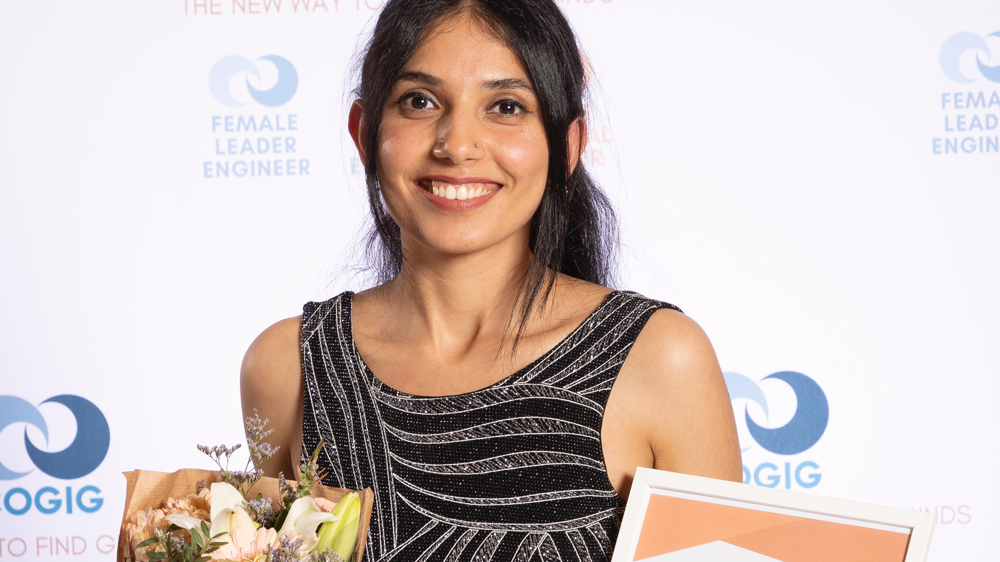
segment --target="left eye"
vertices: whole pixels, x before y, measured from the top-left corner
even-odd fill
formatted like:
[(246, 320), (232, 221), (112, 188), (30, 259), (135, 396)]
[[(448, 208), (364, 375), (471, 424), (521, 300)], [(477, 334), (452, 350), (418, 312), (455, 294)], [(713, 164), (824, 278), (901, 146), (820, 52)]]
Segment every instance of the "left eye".
[(436, 108), (435, 102), (425, 95), (416, 93), (405, 96), (400, 102), (402, 106), (410, 110), (423, 111)]
[(504, 100), (496, 103), (494, 106), (496, 112), (503, 115), (516, 115), (524, 111), (523, 110), (522, 106), (518, 103), (512, 100)]

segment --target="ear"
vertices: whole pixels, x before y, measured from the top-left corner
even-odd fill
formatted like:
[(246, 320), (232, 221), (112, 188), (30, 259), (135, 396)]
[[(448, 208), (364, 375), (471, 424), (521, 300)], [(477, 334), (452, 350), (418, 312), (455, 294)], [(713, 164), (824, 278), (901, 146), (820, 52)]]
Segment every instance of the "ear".
[(349, 134), (353, 140), (363, 165), (366, 161), (366, 135), (364, 119), (364, 108), (359, 99), (355, 100), (352, 105), (350, 110), (348, 124)]
[(587, 126), (586, 122), (582, 117), (578, 117), (569, 127), (567, 142), (567, 150), (568, 172), (569, 176), (573, 173), (586, 149), (587, 141)]

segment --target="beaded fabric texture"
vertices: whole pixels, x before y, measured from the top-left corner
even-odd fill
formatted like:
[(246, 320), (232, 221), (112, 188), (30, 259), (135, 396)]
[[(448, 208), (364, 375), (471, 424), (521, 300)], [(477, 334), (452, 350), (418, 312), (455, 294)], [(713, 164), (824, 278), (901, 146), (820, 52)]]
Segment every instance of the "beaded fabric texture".
[(614, 291), (579, 327), (546, 354), (512, 375), (484, 389), (454, 396), (424, 397), (399, 392), (383, 384), (366, 366), (353, 341), (351, 320), (352, 292), (346, 292), (326, 302), (305, 304), (302, 320), (301, 341), (305, 387), (302, 455), (313, 452), (323, 438), (319, 466), (328, 473), (323, 484), (352, 489), (372, 488), (375, 498), (365, 557), (368, 562), (465, 561), (577, 561), (598, 562), (610, 560), (625, 506), (607, 477), (600, 437), (604, 409), (617, 374), (644, 324), (656, 309), (677, 307), (630, 292)]

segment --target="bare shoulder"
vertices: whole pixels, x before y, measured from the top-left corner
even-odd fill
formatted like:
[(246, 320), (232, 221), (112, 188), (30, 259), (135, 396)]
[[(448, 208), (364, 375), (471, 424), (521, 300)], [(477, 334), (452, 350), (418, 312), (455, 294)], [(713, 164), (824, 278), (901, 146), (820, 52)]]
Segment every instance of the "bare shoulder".
[(713, 346), (704, 330), (691, 318), (679, 311), (665, 308), (656, 311), (651, 315), (639, 335), (629, 355), (629, 361), (640, 369), (629, 369), (632, 376), (641, 376), (659, 384), (669, 384), (673, 378), (676, 382), (710, 376), (719, 367)]
[(279, 321), (266, 329), (253, 341), (245, 355), (241, 370), (241, 380), (252, 385), (282, 382), (281, 379), (293, 376), (297, 379), (301, 372), (300, 333), (301, 317), (294, 317)]
[(679, 311), (668, 309), (659, 309), (652, 314), (640, 332), (620, 372), (616, 387), (623, 394), (633, 395), (629, 399), (640, 408), (636, 413), (643, 416), (641, 422), (653, 437), (667, 429), (664, 425), (691, 424), (691, 420), (673, 413), (686, 413), (692, 404), (702, 407), (711, 404), (712, 410), (731, 416), (731, 408), (721, 371), (713, 346), (703, 329), (692, 319)]
[(640, 333), (620, 373), (612, 394), (615, 406), (621, 411), (626, 404), (630, 410), (628, 423), (638, 435), (643, 435), (653, 457), (654, 468), (718, 478), (739, 479), (742, 474), (739, 447), (731, 404), (718, 361), (708, 336), (694, 320), (676, 310), (660, 309), (653, 313)]
[(262, 332), (253, 342), (246, 353), (241, 367), (240, 388), (244, 416), (252, 415), (256, 411), (261, 418), (269, 420), (268, 428), (275, 430), (268, 442), (279, 447), (278, 453), (262, 467), (269, 476), (276, 476), (279, 471), (292, 476), (300, 454), (303, 395), (302, 366), (299, 340), (301, 317), (294, 317), (277, 322)]

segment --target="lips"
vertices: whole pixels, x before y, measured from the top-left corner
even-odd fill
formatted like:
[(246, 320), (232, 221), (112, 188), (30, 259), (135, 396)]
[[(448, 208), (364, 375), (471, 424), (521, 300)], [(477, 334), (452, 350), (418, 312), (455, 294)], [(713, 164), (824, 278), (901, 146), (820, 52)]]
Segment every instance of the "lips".
[(442, 210), (456, 212), (471, 211), (487, 203), (492, 197), (502, 189), (503, 185), (487, 178), (476, 178), (472, 177), (460, 178), (444, 176), (423, 177), (416, 181), (416, 185), (432, 204)]
[(468, 200), (490, 195), (501, 188), (500, 184), (481, 178), (449, 178), (439, 177), (437, 178), (426, 178), (418, 180), (417, 184), (424, 190), (436, 197), (448, 200)]

